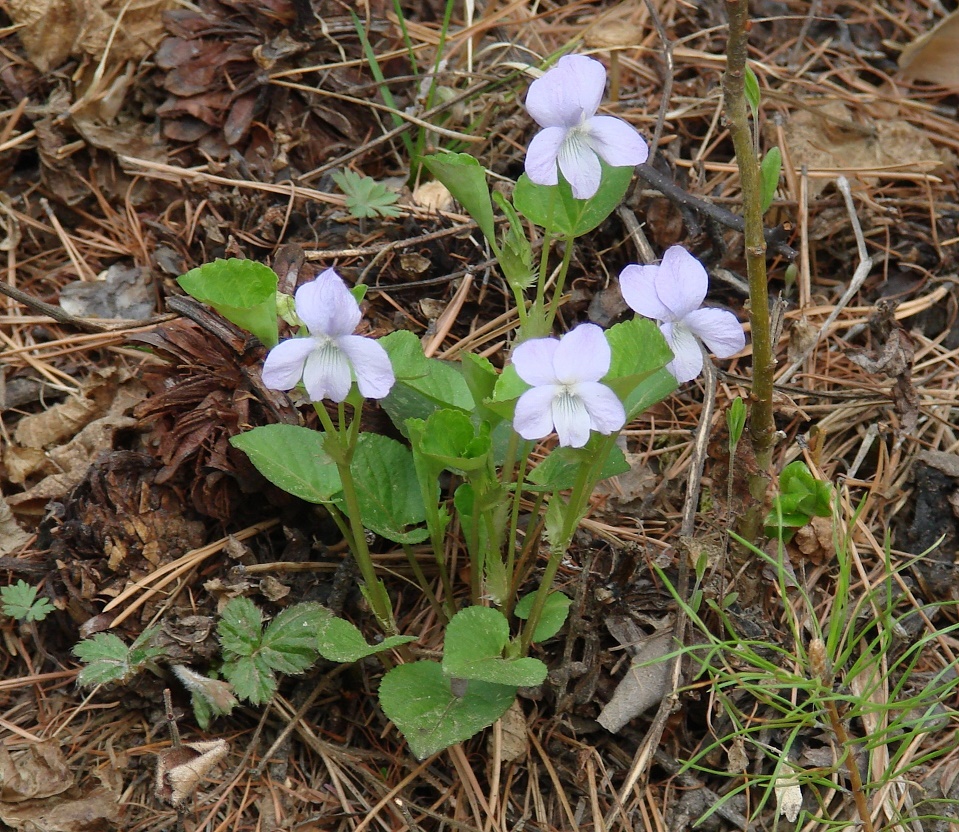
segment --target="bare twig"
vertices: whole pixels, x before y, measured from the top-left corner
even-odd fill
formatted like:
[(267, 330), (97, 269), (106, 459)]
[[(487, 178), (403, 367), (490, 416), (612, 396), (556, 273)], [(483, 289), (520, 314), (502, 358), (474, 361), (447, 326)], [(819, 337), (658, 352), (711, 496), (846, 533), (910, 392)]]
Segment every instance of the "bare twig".
[[(692, 195), (679, 186), (668, 176), (658, 171), (647, 163), (636, 167), (636, 174), (650, 185), (676, 204), (688, 207), (710, 218), (731, 229), (744, 232), (746, 225), (744, 218), (706, 200)], [(770, 250), (791, 261), (796, 258), (797, 252), (785, 242), (786, 232), (781, 227), (763, 230), (763, 237)]]

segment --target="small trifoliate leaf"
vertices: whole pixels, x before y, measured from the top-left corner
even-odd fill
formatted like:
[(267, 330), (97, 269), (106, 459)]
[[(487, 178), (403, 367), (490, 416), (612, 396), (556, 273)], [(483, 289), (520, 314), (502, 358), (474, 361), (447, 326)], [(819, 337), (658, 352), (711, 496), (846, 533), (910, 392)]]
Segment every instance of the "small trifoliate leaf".
[(18, 620), (30, 622), (35, 621), (43, 621), (55, 608), (51, 601), (46, 598), (37, 599), (38, 588), (31, 585), (20, 578), (17, 583), (0, 588), (0, 602), (3, 614)]
[(87, 686), (128, 681), (162, 654), (162, 650), (149, 644), (156, 632), (156, 628), (149, 628), (142, 633), (129, 648), (117, 635), (110, 633), (100, 633), (75, 645), (72, 652), (86, 665), (78, 675), (77, 682), (82, 686)]
[(315, 643), (317, 630), (326, 624), (332, 614), (329, 610), (316, 603), (299, 603), (280, 612), (267, 627), (260, 644), (260, 653), (272, 670), (283, 673), (292, 674), (301, 673), (315, 662), (317, 655)]
[(357, 218), (390, 217), (400, 216), (400, 211), (394, 205), (398, 198), (398, 194), (383, 184), (346, 168), (342, 173), (336, 172), (331, 176), (346, 196), (345, 205), (352, 216)]
[(262, 704), (270, 700), (277, 687), (277, 681), (274, 673), (261, 655), (241, 656), (225, 661), (222, 667), (222, 672), (233, 686), (237, 696), (254, 704)]

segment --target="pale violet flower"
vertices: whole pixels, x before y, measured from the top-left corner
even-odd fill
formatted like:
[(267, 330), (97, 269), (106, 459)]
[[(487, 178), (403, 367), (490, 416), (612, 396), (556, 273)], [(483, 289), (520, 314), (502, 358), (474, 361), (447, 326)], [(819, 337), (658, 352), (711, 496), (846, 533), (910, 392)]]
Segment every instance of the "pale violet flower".
[(314, 280), (301, 286), (295, 293), (296, 314), (309, 330), (309, 336), (282, 341), (269, 352), (263, 368), (263, 380), (266, 387), (279, 390), (289, 390), (302, 380), (312, 401), (327, 399), (340, 403), (348, 396), (354, 378), (363, 397), (378, 399), (386, 397), (396, 380), (388, 355), (382, 346), (371, 339), (353, 334), (361, 318), (359, 305), (343, 281), (333, 269), (327, 269)]
[(582, 55), (568, 55), (561, 58), (556, 65), (531, 84), (526, 99), (526, 106), (531, 116), (543, 129), (532, 140), (528, 149), (525, 164), (526, 173), (534, 183), (547, 186), (558, 184), (557, 166), (571, 186), (573, 196), (578, 199), (588, 199), (597, 193), (601, 179), (600, 159), (615, 167), (643, 164), (648, 158), (648, 147), (634, 128), (626, 122), (616, 117), (596, 115), (605, 87), (606, 69), (599, 61)]
[(701, 340), (717, 357), (727, 358), (742, 350), (745, 344), (744, 330), (736, 316), (729, 311), (701, 306), (708, 288), (707, 273), (699, 261), (679, 245), (667, 249), (660, 265), (628, 265), (620, 273), (620, 287), (626, 303), (638, 314), (661, 322), (660, 329), (675, 357), (665, 368), (681, 383), (691, 380), (702, 372), (703, 356), (697, 339)]
[(517, 346), (513, 353), (512, 362), (520, 378), (533, 386), (518, 399), (515, 410), (513, 426), (523, 439), (533, 440), (543, 438), (555, 430), (562, 445), (578, 448), (585, 445), (592, 429), (606, 436), (623, 427), (626, 417), (624, 407), (613, 391), (599, 381), (610, 369), (611, 351), (602, 329), (594, 324), (582, 324), (558, 339), (549, 337), (528, 340)]

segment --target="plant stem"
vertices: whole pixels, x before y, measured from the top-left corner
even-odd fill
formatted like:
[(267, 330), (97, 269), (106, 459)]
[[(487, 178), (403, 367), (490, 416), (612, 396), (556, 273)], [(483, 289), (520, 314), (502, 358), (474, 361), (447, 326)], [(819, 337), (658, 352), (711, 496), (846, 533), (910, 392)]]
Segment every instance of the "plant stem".
[(729, 39), (727, 49), (727, 66), (723, 81), (726, 114), (740, 172), (745, 224), (745, 252), (750, 294), (750, 318), (752, 334), (753, 370), (750, 433), (757, 461), (757, 473), (749, 477), (749, 489), (755, 508), (744, 517), (743, 535), (747, 540), (756, 541), (760, 532), (775, 435), (772, 400), (775, 360), (771, 340), (766, 265), (766, 252), (761, 201), (761, 178), (759, 162), (752, 139), (744, 83), (747, 55), (747, 26), (749, 14), (747, 0), (726, 0), (729, 23)]
[[(366, 587), (365, 595), (382, 630), (388, 636), (398, 634), (392, 614), (391, 605), (383, 583), (376, 577), (375, 569), (366, 540), (366, 532), (362, 523), (360, 508), (350, 465), (356, 442), (349, 443), (350, 430), (338, 431), (321, 401), (313, 405), (327, 434), (325, 448), (335, 462), (340, 477), (347, 516), (352, 533), (352, 551)], [(359, 422), (359, 412), (355, 410), (353, 422)]]
[(575, 238), (571, 236), (565, 237), (565, 246), (563, 258), (557, 278), (556, 283), (547, 316), (547, 331), (551, 331), (561, 301), (566, 279), (574, 250)]
[[(580, 465), (576, 480), (564, 509), (559, 530), (551, 530), (547, 519), (547, 534), (550, 539), (550, 556), (531, 608), (529, 616), (522, 629), (520, 644), (520, 655), (527, 655), (534, 634), (549, 595), (559, 566), (568, 549), (579, 523), (585, 514), (593, 491), (604, 463), (617, 439), (617, 434), (613, 434), (597, 445), (593, 459), (588, 463)], [(547, 518), (553, 508), (553, 501), (561, 499), (558, 493), (554, 493), (547, 508)]]

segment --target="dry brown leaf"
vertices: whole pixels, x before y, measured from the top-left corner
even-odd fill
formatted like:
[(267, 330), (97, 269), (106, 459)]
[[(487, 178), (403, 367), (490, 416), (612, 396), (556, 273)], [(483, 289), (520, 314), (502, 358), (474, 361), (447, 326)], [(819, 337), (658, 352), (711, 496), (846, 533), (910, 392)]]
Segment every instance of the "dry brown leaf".
[(32, 745), (14, 755), (9, 752), (4, 744), (0, 742), (0, 800), (7, 803), (50, 797), (64, 792), (73, 785), (73, 778), (65, 759), (57, 744), (47, 742)]
[(39, 413), (24, 417), (18, 423), (14, 437), (15, 442), (22, 447), (45, 449), (73, 436), (86, 425), (106, 412), (116, 393), (120, 380), (113, 370), (96, 374), (82, 390), (82, 396), (72, 398)]
[(603, 709), (597, 720), (608, 731), (615, 733), (622, 729), (629, 721), (654, 705), (658, 704), (668, 692), (670, 665), (664, 658), (674, 648), (674, 635), (669, 624), (651, 636), (646, 635), (631, 620), (612, 617), (605, 622), (611, 633), (633, 653), (633, 663), (617, 687), (611, 699)]
[[(68, 400), (45, 411), (22, 419), (14, 436), (19, 445), (10, 445), (4, 451), (4, 460), (11, 482), (22, 484), (31, 476), (42, 474), (48, 475), (23, 493), (9, 496), (10, 506), (22, 506), (29, 503), (61, 497), (82, 481), (89, 466), (99, 454), (112, 449), (117, 431), (134, 428), (138, 421), (127, 414), (145, 398), (146, 390), (140, 381), (134, 378), (119, 381), (114, 372), (101, 375), (87, 389), (85, 398)], [(65, 437), (70, 440), (57, 446)]]
[[(176, 4), (171, 0), (73, 0), (10, 0), (6, 7), (13, 21), (21, 27), (18, 34), (32, 63), (44, 73), (54, 69), (71, 56), (87, 55), (97, 60), (101, 59), (113, 32), (110, 46), (110, 64), (132, 60), (139, 61), (151, 52), (165, 33), (160, 13)], [(122, 11), (122, 18), (118, 25), (117, 20)]]
[(26, 832), (111, 832), (116, 829), (121, 812), (117, 793), (103, 785), (79, 791), (76, 797), (71, 793), (42, 800), (34, 800), (13, 804), (0, 803), (0, 820), (9, 828)]
[(0, 556), (5, 556), (10, 554), (23, 546), (32, 536), (23, 531), (15, 519), (8, 503), (0, 491)]
[[(525, 757), (528, 751), (528, 726), (526, 718), (519, 701), (515, 701), (501, 718), (502, 738), (500, 749), (500, 760), (506, 763), (515, 761)], [(490, 754), (493, 754), (493, 736), (490, 734), (489, 743)]]
[(178, 807), (186, 802), (196, 789), (200, 781), (229, 753), (229, 744), (224, 740), (218, 740), (185, 743), (181, 746), (168, 749), (157, 755), (156, 786), (156, 795)]
[[(857, 123), (852, 112), (843, 102), (836, 100), (793, 113), (785, 133), (790, 158), (797, 169), (804, 164), (811, 169), (837, 169), (866, 182), (876, 182), (880, 176), (855, 174), (856, 169), (894, 166), (897, 171), (913, 170), (931, 172), (944, 163), (942, 157), (922, 131), (905, 121), (893, 118)], [(829, 183), (828, 179), (813, 178), (809, 181), (810, 197), (818, 196)]]
[(807, 525), (797, 529), (793, 542), (797, 547), (809, 560), (818, 565), (833, 561), (836, 553), (832, 518), (826, 517), (813, 517)]
[(919, 36), (902, 50), (898, 62), (904, 78), (908, 80), (916, 79), (955, 88), (959, 87), (959, 61), (956, 56), (959, 49), (959, 9), (946, 16), (931, 30)]

